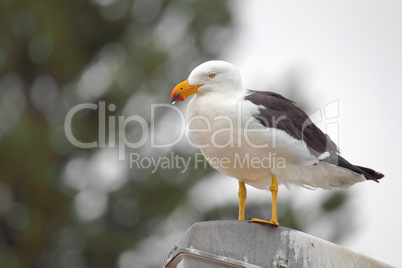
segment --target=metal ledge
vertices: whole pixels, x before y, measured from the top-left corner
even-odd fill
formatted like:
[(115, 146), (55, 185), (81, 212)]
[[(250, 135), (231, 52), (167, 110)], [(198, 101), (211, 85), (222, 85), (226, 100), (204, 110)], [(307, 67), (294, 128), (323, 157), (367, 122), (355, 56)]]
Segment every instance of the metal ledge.
[(193, 268), (200, 267), (244, 267), (248, 268), (267, 267), (278, 267), (282, 268), (291, 267), (369, 267), (387, 268), (391, 266), (343, 247), (298, 231), (284, 227), (280, 227), (237, 221), (212, 221), (196, 223), (185, 233), (171, 251), (167, 253), (163, 262), (163, 267), (169, 268), (174, 267), (189, 267)]

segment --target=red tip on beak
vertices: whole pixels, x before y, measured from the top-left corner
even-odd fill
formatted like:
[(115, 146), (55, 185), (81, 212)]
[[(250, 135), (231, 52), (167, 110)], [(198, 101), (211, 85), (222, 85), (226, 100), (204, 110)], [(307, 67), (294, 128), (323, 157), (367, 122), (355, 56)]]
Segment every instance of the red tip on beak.
[(173, 104), (177, 101), (183, 101), (184, 99), (181, 95), (181, 94), (174, 91), (172, 91), (171, 98), (171, 103)]

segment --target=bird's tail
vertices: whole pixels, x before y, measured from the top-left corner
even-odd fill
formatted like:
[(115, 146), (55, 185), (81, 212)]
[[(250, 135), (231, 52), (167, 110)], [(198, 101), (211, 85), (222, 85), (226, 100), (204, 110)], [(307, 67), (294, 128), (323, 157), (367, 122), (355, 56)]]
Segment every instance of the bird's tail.
[(383, 174), (372, 169), (355, 165), (352, 164), (345, 159), (339, 155), (334, 153), (331, 153), (329, 157), (322, 159), (322, 161), (342, 167), (350, 170), (354, 172), (362, 175), (368, 180), (373, 180), (377, 182), (379, 182), (377, 181), (385, 176)]
[(356, 167), (362, 171), (362, 173), (367, 180), (373, 180), (377, 182), (379, 182), (377, 181), (385, 176), (381, 173), (369, 168), (358, 166), (354, 166)]

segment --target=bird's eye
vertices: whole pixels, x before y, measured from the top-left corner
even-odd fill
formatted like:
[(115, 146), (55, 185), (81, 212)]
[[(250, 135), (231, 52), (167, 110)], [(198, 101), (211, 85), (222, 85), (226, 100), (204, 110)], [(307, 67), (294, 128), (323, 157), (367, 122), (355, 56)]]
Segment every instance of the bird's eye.
[(210, 78), (213, 78), (217, 75), (215, 73), (211, 73), (208, 75)]

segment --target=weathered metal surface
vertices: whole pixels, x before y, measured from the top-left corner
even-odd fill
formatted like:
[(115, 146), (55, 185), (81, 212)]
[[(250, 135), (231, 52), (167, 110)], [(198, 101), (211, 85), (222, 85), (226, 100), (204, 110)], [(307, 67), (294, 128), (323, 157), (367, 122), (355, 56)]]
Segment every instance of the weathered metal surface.
[(213, 221), (196, 223), (187, 231), (172, 250), (166, 254), (162, 267), (189, 267), (193, 268), (202, 267), (245, 267), (249, 268), (264, 267), (362, 267), (374, 267), (383, 268), (391, 266), (343, 247), (304, 233), (284, 227), (280, 227), (237, 221)]

